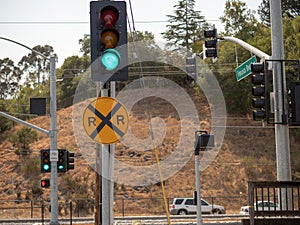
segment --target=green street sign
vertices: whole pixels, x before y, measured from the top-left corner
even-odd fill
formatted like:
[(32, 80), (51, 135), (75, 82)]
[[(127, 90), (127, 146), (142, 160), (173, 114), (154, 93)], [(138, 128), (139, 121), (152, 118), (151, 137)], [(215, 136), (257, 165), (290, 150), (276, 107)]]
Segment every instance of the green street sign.
[(251, 65), (252, 63), (256, 63), (257, 62), (256, 57), (257, 56), (254, 56), (252, 57), (236, 68), (235, 70), (237, 81), (239, 81), (243, 79), (252, 73), (251, 70)]

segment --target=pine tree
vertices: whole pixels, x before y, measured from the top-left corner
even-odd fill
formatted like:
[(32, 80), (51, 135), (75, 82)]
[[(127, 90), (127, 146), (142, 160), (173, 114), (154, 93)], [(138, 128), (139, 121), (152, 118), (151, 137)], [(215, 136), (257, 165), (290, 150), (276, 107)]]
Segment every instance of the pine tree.
[(167, 15), (169, 24), (167, 26), (168, 30), (162, 33), (163, 37), (168, 41), (167, 46), (174, 46), (177, 48), (182, 47), (190, 50), (191, 46), (199, 37), (202, 32), (202, 26), (205, 21), (204, 17), (200, 15), (200, 11), (194, 10), (195, 0), (181, 0), (174, 6), (175, 10), (174, 11), (174, 15)]

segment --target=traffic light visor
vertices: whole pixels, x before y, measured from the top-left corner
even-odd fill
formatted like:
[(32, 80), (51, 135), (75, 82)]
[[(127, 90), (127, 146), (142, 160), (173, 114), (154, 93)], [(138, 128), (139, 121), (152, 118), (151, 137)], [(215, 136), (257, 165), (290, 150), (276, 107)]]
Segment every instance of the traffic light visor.
[(117, 50), (113, 49), (107, 49), (106, 52), (105, 50), (101, 59), (102, 64), (105, 66), (106, 70), (113, 70), (117, 68), (119, 64), (120, 57), (120, 53)]
[(119, 40), (119, 34), (117, 30), (112, 28), (108, 28), (110, 29), (105, 29), (101, 34), (101, 38), (100, 38), (102, 43), (104, 44), (104, 48), (106, 49), (110, 48), (114, 48), (117, 44)]
[(50, 180), (48, 179), (45, 179), (41, 180), (41, 187), (44, 188), (48, 188), (50, 185)]
[(204, 36), (205, 38), (209, 38), (216, 37), (217, 33), (217, 30), (216, 29), (212, 29), (210, 30), (204, 30)]
[(252, 63), (251, 65), (251, 69), (252, 73), (260, 73), (264, 72), (264, 63)]
[(101, 12), (101, 19), (103, 22), (105, 27), (113, 27), (118, 19), (119, 15), (119, 13), (117, 9), (115, 7), (111, 6), (107, 6), (103, 8)]
[(213, 40), (209, 40), (205, 41), (205, 47), (208, 48), (217, 48), (217, 40), (215, 39), (211, 39)]
[(49, 164), (44, 164), (43, 166), (43, 170), (46, 171), (48, 171), (50, 168)]

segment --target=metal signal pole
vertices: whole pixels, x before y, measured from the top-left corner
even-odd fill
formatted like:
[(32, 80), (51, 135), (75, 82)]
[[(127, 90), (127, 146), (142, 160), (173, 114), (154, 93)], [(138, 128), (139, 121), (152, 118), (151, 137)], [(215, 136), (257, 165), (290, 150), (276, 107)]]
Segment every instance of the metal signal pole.
[[(282, 106), (287, 106), (286, 77), (284, 68), (282, 68), (280, 63), (274, 62), (272, 63), (273, 69), (273, 82), (275, 98), (274, 105), (275, 109), (275, 130), (276, 146), (277, 168), (277, 177), (278, 181), (290, 181), (291, 179), (290, 147), (289, 138), (289, 131), (287, 121), (288, 114), (287, 107)], [(272, 59), (284, 59), (284, 49), (283, 38), (282, 19), (281, 4), (281, 0), (271, 0), (270, 3), (271, 29), (272, 45)], [(284, 124), (276, 124), (283, 121), (287, 122)], [(282, 93), (281, 90), (285, 90)], [(282, 66), (284, 67), (284, 63)]]
[(13, 40), (4, 37), (0, 37), (0, 39), (14, 43), (23, 47), (29, 50), (45, 59), (50, 61), (50, 119), (51, 117), (50, 124), (50, 130), (48, 131), (46, 130), (31, 124), (27, 122), (6, 114), (0, 111), (0, 115), (34, 129), (47, 134), (50, 138), (50, 150), (51, 172), (50, 176), (51, 178), (51, 193), (50, 197), (51, 211), (50, 225), (59, 225), (58, 218), (58, 186), (57, 163), (58, 159), (57, 142), (57, 123), (56, 119), (57, 115), (56, 108), (57, 108), (56, 97), (56, 56), (52, 55), (48, 57), (37, 51), (23, 44)]

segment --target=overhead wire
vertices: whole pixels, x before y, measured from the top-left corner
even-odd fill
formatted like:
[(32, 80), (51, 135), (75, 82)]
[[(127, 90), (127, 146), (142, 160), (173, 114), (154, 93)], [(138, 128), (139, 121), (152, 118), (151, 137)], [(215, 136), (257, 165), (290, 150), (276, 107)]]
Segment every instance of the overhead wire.
[[(165, 208), (165, 211), (167, 215), (168, 225), (171, 225), (170, 215), (168, 205), (168, 201), (166, 196), (164, 184), (162, 174), (160, 165), (159, 160), (158, 150), (154, 140), (154, 135), (152, 125), (152, 123), (150, 119), (151, 117), (149, 109), (149, 105), (148, 98), (144, 98), (143, 100), (145, 105), (147, 117), (148, 117), (149, 125), (149, 130), (151, 138), (151, 139), (155, 153), (155, 157), (158, 168), (158, 171), (161, 185), (163, 196)], [(133, 27), (133, 39), (132, 37), (133, 43), (134, 48), (135, 46), (134, 44), (136, 40), (136, 31), (134, 21), (133, 12), (132, 7), (131, 0), (129, 0), (129, 4), (130, 8), (131, 16)], [(141, 74), (140, 75), (141, 77), (140, 82), (141, 80), (141, 85), (144, 89), (145, 88), (145, 84), (143, 71), (141, 62), (139, 60), (139, 69), (141, 70)], [(133, 49), (135, 50), (136, 57), (138, 57), (138, 50), (137, 48)]]

